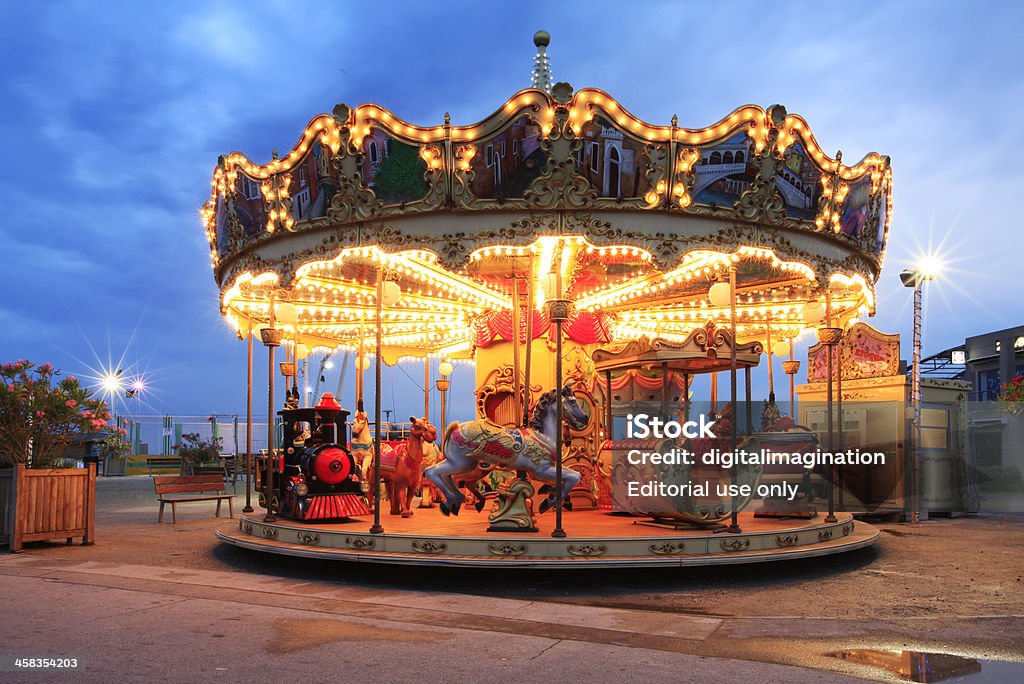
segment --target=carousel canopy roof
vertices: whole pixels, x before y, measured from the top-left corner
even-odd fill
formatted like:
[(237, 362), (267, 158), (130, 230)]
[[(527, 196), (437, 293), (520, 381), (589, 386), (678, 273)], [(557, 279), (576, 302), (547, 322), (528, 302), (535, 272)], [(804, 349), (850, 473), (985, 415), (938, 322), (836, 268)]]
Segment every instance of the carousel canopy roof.
[(736, 268), (739, 338), (762, 341), (769, 327), (776, 337), (794, 336), (807, 325), (800, 313), (806, 302), (829, 300), (835, 325), (874, 311), (874, 283), (880, 271), (891, 211), (891, 171), (888, 158), (872, 153), (851, 167), (823, 152), (804, 119), (778, 106), (743, 106), (709, 127), (691, 128), (642, 122), (601, 89), (574, 90), (564, 84), (518, 92), (488, 118), (476, 124), (420, 126), (403, 121), (379, 105), (344, 106), (312, 119), (291, 152), (260, 165), (238, 152), (219, 158), (210, 198), (202, 208), (223, 315), (239, 329), (270, 324), (270, 302), (295, 304), (296, 320), (275, 324), (310, 346), (355, 346), (375, 330), (376, 273), (399, 284), (403, 297), (383, 310), (384, 345), (391, 356), (439, 354), (455, 357), (471, 355), (481, 315), (511, 309), (514, 290), (531, 299), (537, 312), (545, 299), (559, 296), (573, 301), (575, 316), (592, 316), (610, 339), (660, 338), (680, 341), (711, 320), (724, 326), (730, 310), (709, 301), (708, 287)]

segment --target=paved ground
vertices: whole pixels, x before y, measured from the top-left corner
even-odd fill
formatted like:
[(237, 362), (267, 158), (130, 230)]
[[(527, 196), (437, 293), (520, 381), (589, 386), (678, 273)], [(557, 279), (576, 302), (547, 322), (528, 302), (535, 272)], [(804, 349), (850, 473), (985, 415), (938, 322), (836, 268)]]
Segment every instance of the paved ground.
[[(1024, 515), (996, 515), (930, 521), (916, 527), (883, 523), (878, 547), (837, 557), (756, 566), (634, 572), (519, 573), (374, 567), (260, 555), (216, 542), (211, 503), (179, 507), (179, 523), (158, 525), (152, 487), (147, 477), (99, 479), (96, 546), (89, 547), (36, 544), (20, 555), (0, 554), (0, 582), (6, 619), (0, 621), (0, 656), (78, 656), (85, 666), (65, 676), (67, 681), (156, 681), (281, 679), (391, 681), (403, 676), (425, 681), (529, 681), (564, 676), (657, 681), (843, 681), (839, 674), (884, 680), (886, 673), (825, 655), (832, 651), (854, 648), (951, 652), (981, 659), (1024, 661)], [(42, 681), (43, 675), (22, 672), (15, 680)], [(984, 665), (982, 671), (1006, 682), (996, 667)]]

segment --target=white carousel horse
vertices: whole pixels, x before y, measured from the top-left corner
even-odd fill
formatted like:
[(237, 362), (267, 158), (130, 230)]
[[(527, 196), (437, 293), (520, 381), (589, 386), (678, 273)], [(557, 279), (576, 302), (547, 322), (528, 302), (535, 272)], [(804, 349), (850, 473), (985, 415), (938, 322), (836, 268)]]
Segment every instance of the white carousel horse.
[[(458, 514), (466, 496), (454, 485), (453, 477), (472, 471), (482, 464), (516, 471), (523, 470), (531, 474), (535, 479), (550, 483), (556, 483), (555, 454), (561, 455), (561, 429), (556, 420), (557, 399), (562, 401), (564, 418), (573, 429), (582, 429), (589, 423), (589, 417), (578, 404), (570, 384), (568, 383), (559, 391), (553, 388), (538, 399), (528, 427), (523, 429), (502, 427), (488, 420), (480, 420), (462, 423), (451, 422), (446, 431), (441, 445), (445, 460), (425, 470), (424, 475), (441, 490), (445, 498), (440, 507), (443, 515)], [(580, 474), (569, 468), (562, 468), (562, 490), (557, 493), (557, 500), (561, 502), (580, 480)]]

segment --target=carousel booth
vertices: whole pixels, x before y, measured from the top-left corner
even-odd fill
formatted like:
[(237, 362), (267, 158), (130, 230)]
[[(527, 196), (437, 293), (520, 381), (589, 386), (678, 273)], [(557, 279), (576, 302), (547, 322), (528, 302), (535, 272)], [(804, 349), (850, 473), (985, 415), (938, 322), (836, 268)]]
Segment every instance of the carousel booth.
[[(356, 354), (357, 387), (350, 442), (335, 413), (283, 413), (297, 427), (260, 462), (263, 507), (244, 514), (237, 529), (219, 529), (223, 541), (270, 552), (376, 562), (519, 566), (668, 565), (727, 563), (835, 553), (872, 544), (878, 533), (829, 501), (815, 510), (808, 493), (826, 476), (817, 471), (789, 510), (754, 496), (707, 492), (664, 498), (623, 495), (618, 487), (639, 480), (682, 484), (691, 479), (752, 488), (777, 476), (758, 466), (734, 466), (707, 473), (670, 468), (656, 473), (625, 471), (620, 431), (624, 410), (693, 419), (713, 413), (717, 432), (652, 448), (784, 448), (821, 438), (782, 413), (774, 405), (750, 415), (749, 373), (763, 372), (772, 353), (792, 355), (792, 339), (811, 326), (828, 345), (857, 319), (871, 315), (887, 236), (892, 179), (889, 158), (873, 153), (852, 164), (822, 148), (804, 119), (780, 106), (744, 106), (703, 127), (642, 121), (603, 90), (553, 83), (541, 67), (532, 87), (517, 92), (481, 122), (414, 124), (377, 105), (338, 106), (311, 119), (290, 151), (258, 163), (237, 151), (219, 158), (203, 214), (222, 314), (251, 351), (266, 348), (268, 417), (299, 408), (293, 366), (308, 354), (343, 348)], [(476, 415), (453, 415), (436, 427), (417, 417), (397, 454), (382, 462), (381, 396), (364, 395), (363, 375), (373, 373), (379, 388), (384, 367), (424, 358), (476, 364)], [(409, 498), (425, 484), (436, 489), (439, 505), (431, 510), (388, 505), (383, 496)], [(688, 396), (702, 374), (723, 378), (709, 396)], [(331, 497), (338, 505), (301, 503), (311, 493)], [(282, 394), (280, 369), (293, 374), (289, 391)], [(545, 55), (549, 37), (537, 34), (536, 49)]]
[[(914, 477), (920, 490), (920, 513), (959, 514), (978, 511), (978, 496), (968, 474), (972, 471), (969, 449), (967, 404), (971, 383), (930, 377), (921, 380), (921, 451), (919, 460), (913, 450), (911, 377), (901, 368), (899, 335), (884, 334), (862, 322), (849, 327), (835, 348), (831, 383), (829, 379), (828, 348), (818, 343), (808, 351), (807, 384), (797, 386), (799, 423), (814, 432), (823, 446), (831, 451), (857, 450), (885, 455), (884, 464), (839, 466), (834, 473), (840, 509), (859, 514), (910, 516)], [(829, 397), (831, 385), (833, 426), (831, 442), (828, 433)]]

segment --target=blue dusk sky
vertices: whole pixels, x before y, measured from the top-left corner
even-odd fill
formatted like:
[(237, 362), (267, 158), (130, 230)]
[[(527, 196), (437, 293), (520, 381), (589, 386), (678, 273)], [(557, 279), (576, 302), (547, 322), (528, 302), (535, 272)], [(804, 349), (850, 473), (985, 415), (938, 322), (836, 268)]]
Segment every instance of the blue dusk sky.
[[(535, 30), (549, 30), (554, 79), (605, 89), (644, 120), (666, 123), (677, 113), (682, 126), (703, 127), (743, 104), (780, 104), (808, 119), (822, 147), (853, 162), (872, 150), (891, 156), (894, 170), (894, 216), (873, 326), (904, 335), (904, 356), (909, 356), (911, 298), (897, 274), (928, 248), (940, 250), (947, 269), (926, 293), (925, 352), (935, 352), (963, 341), (964, 337), (1024, 323), (1020, 259), (1020, 143), (1024, 95), (1019, 35), (1024, 13), (1020, 3), (906, 2), (868, 3), (753, 2), (517, 3), (501, 9), (496, 3), (351, 2), (133, 3), (115, 1), (12, 3), (5, 6), (0, 77), (5, 98), (1, 131), (6, 161), (2, 177), (5, 292), (0, 305), (0, 360), (49, 361), (69, 374), (88, 375), (107, 365), (144, 375), (149, 388), (130, 412), (183, 414), (244, 413), (245, 349), (221, 319), (200, 214), (217, 156), (238, 149), (262, 164), (274, 149), (289, 150), (310, 118), (340, 102), (355, 105), (373, 100), (414, 123), (435, 124), (449, 111), (455, 123), (475, 123), (529, 83)], [(422, 412), (422, 365), (386, 370), (383, 403), (401, 416)], [(472, 370), (456, 369), (453, 418), (469, 417)], [(256, 387), (265, 387), (265, 352), (257, 353)], [(336, 388), (339, 369), (328, 372), (326, 388)], [(265, 394), (257, 390), (256, 407), (265, 414)], [(342, 400), (351, 407), (351, 378)]]

